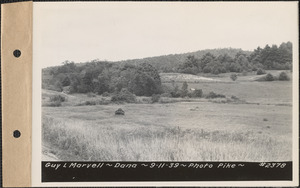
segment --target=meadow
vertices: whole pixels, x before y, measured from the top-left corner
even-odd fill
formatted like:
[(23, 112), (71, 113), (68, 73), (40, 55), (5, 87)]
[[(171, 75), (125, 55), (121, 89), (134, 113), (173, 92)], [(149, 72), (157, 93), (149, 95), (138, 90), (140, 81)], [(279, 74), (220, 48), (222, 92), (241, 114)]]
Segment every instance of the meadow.
[[(98, 161), (223, 161), (287, 161), (292, 159), (292, 81), (254, 82), (251, 76), (239, 77), (238, 81), (232, 82), (225, 76), (218, 78), (220, 81), (205, 82), (200, 80), (188, 80), (189, 87), (202, 89), (204, 93), (212, 91), (223, 94), (229, 98), (233, 95), (239, 98), (241, 102), (213, 100), (207, 99), (184, 99), (178, 100), (165, 98), (167, 102), (161, 101), (153, 104), (145, 102), (147, 98), (139, 98), (140, 103), (130, 104), (126, 103), (120, 104), (109, 103), (109, 98), (100, 96), (89, 96), (82, 94), (66, 95), (68, 100), (60, 107), (42, 106), (42, 115), (43, 160), (75, 160)], [(50, 96), (58, 93), (50, 91), (43, 91), (43, 100), (47, 100)], [(125, 111), (125, 116), (117, 116), (113, 113), (120, 107)], [(84, 100), (94, 100), (99, 102), (94, 105), (85, 105)], [(180, 85), (177, 79), (176, 84)]]

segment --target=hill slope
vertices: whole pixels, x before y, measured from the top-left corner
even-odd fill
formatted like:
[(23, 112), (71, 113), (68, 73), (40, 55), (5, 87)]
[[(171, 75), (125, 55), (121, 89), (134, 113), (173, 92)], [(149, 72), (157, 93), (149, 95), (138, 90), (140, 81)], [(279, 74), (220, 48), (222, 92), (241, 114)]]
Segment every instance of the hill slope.
[[(200, 50), (195, 52), (191, 52), (179, 54), (172, 54), (160, 56), (150, 57), (145, 58), (141, 59), (136, 59), (128, 60), (118, 61), (115, 63), (124, 64), (131, 64), (135, 65), (146, 62), (152, 65), (159, 70), (163, 70), (167, 72), (174, 72), (175, 68), (179, 66), (178, 65), (183, 63), (189, 55), (193, 55), (195, 58), (200, 59), (207, 53), (211, 53), (213, 55), (217, 57), (217, 56), (226, 54), (231, 57), (234, 58), (237, 53), (241, 51), (246, 55), (250, 55), (252, 51), (243, 51), (242, 49), (226, 48), (222, 48), (218, 49), (214, 49)], [(171, 69), (173, 68), (174, 70)]]

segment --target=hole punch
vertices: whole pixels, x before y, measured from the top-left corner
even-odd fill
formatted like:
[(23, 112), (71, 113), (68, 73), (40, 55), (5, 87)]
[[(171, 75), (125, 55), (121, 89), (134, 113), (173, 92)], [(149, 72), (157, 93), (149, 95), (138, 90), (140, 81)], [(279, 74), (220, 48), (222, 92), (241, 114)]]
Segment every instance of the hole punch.
[(14, 49), (13, 55), (17, 58), (21, 56), (21, 51), (17, 49), (15, 51)]
[(13, 133), (13, 135), (15, 138), (19, 138), (21, 135), (20, 131), (19, 130), (15, 130)]

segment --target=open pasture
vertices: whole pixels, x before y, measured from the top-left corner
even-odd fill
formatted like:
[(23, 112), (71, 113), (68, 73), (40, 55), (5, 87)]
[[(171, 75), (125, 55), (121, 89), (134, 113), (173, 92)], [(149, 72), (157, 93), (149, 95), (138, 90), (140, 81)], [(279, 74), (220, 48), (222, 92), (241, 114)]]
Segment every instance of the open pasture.
[[(60, 160), (92, 160), (153, 161), (157, 160), (178, 161), (217, 161), (221, 160), (240, 161), (268, 161), (291, 160), (291, 142), (292, 124), (290, 111), (291, 107), (285, 106), (242, 104), (222, 104), (205, 102), (195, 103), (186, 103), (158, 104), (134, 104), (59, 107), (58, 108), (48, 107), (43, 107), (43, 143), (52, 143), (50, 152)], [(125, 112), (125, 116), (115, 116), (114, 111), (121, 107)]]
[[(232, 81), (230, 78), (231, 73), (227, 73), (218, 75), (204, 74), (199, 76), (191, 75), (186, 75), (186, 80), (181, 80), (183, 74), (173, 73), (168, 76), (172, 75), (171, 80), (175, 80), (175, 84), (181, 89), (183, 81), (187, 81), (189, 88), (202, 89), (204, 94), (207, 94), (212, 91), (216, 93), (225, 95), (228, 97), (235, 96), (249, 103), (269, 104), (280, 105), (292, 105), (292, 80), (288, 81), (281, 81), (263, 82), (253, 81), (258, 77), (266, 75), (257, 75), (253, 73), (249, 73), (244, 77), (241, 72), (236, 81)], [(281, 71), (272, 70), (266, 72), (275, 75), (273, 76), (278, 76)], [(164, 82), (163, 84), (170, 86), (173, 84), (170, 82)], [(204, 80), (200, 78), (205, 75), (208, 79)], [(291, 79), (292, 75), (288, 72), (288, 74)], [(162, 77), (166, 76), (163, 73)], [(162, 80), (166, 80), (163, 77)]]

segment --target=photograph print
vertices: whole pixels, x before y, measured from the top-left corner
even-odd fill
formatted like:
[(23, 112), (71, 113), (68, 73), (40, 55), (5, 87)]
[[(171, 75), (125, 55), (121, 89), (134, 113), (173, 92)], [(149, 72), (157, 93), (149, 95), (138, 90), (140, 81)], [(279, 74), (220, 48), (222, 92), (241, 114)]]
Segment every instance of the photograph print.
[(234, 162), (280, 162), (293, 160), (293, 115), (293, 84), (295, 84), (295, 61), (293, 51), (298, 45), (295, 35), (297, 23), (296, 3), (272, 3), (254, 2), (234, 3), (162, 2), (158, 3), (138, 2), (66, 3), (68, 2), (44, 3), (34, 3), (34, 35), (35, 39), (34, 60), (41, 68), (41, 160), (57, 162), (62, 161), (151, 162), (155, 161), (178, 162), (200, 161), (205, 162), (229, 161)]

